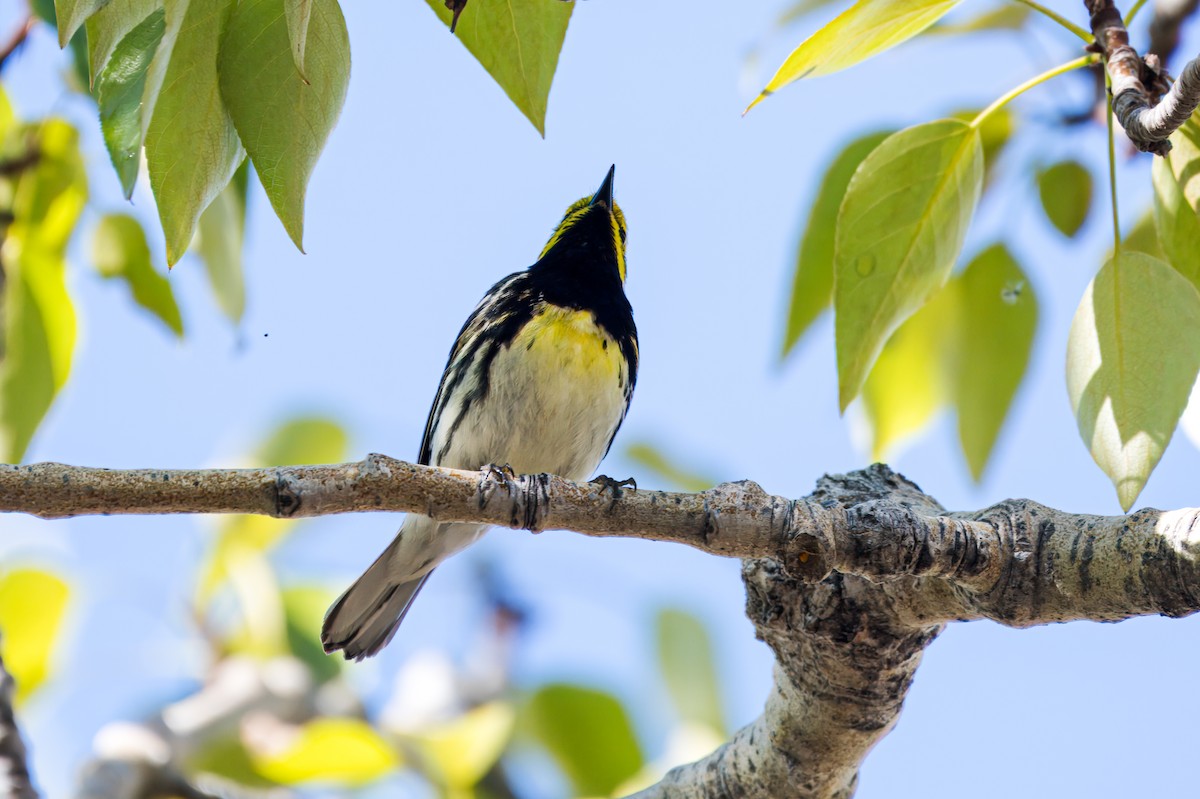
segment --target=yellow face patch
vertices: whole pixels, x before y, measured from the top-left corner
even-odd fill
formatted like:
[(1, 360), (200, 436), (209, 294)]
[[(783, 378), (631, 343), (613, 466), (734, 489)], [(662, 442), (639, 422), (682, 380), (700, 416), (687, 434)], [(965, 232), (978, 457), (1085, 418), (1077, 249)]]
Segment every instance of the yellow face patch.
[[(585, 197), (572, 204), (539, 255), (539, 259), (545, 256), (559, 241), (565, 233), (594, 208), (590, 203), (591, 198)], [(614, 202), (612, 211), (609, 215), (614, 246), (620, 278), (623, 283), (626, 278), (625, 242), (626, 234), (625, 218), (619, 206)]]

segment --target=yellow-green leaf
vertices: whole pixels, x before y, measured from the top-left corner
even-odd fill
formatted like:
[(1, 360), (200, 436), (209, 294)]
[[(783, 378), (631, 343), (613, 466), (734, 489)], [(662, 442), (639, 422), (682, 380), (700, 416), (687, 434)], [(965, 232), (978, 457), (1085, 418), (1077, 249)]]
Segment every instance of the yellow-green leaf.
[(336, 597), (325, 589), (307, 586), (284, 588), (282, 595), (285, 618), (287, 643), (293, 655), (304, 663), (315, 680), (323, 683), (339, 675), (346, 661), (326, 655), (320, 643), (321, 624), (326, 610)]
[(59, 47), (65, 47), (78, 29), (89, 17), (106, 4), (109, 0), (54, 0), (55, 15), (57, 20)]
[(473, 788), (498, 761), (512, 736), (516, 712), (509, 703), (494, 701), (479, 706), (449, 721), (426, 728), (419, 733), (408, 736), (421, 756), (420, 760), (430, 768), (432, 778), (442, 787), (450, 789), (451, 795)]
[[(985, 164), (984, 183), (986, 188), (990, 182), (992, 174), (1002, 152), (1016, 130), (1018, 122), (1017, 117), (1006, 106), (989, 113), (978, 126)], [(978, 116), (980, 109), (967, 109), (950, 114), (950, 118), (958, 119), (969, 124)]]
[[(501, 87), (516, 106), (544, 137), (547, 100), (574, 3), (548, 0), (473, 0), (459, 19), (455, 35)], [(428, 4), (448, 27), (452, 17), (443, 0), (427, 0)]]
[(895, 447), (922, 430), (948, 398), (947, 375), (949, 371), (947, 362), (956, 333), (958, 305), (957, 287), (951, 282), (940, 290), (893, 333), (877, 358), (862, 389), (863, 410), (872, 428), (872, 459), (883, 460), (895, 451)]
[(96, 80), (96, 90), (102, 133), (111, 160), (121, 182), (127, 199), (132, 196), (138, 171), (144, 135), (143, 100), (148, 70), (165, 32), (165, 17), (163, 9), (154, 11), (127, 33), (114, 48), (105, 67)]
[(653, 472), (669, 484), (682, 490), (695, 492), (702, 491), (715, 485), (717, 481), (688, 467), (681, 464), (663, 452), (661, 448), (649, 442), (641, 441), (626, 445), (625, 456), (635, 463)]
[(656, 632), (660, 670), (677, 712), (682, 720), (700, 724), (719, 734), (724, 733), (725, 727), (720, 700), (720, 684), (717, 680), (713, 649), (707, 630), (695, 616), (678, 609), (663, 609), (656, 617)]
[(310, 21), (314, 0), (284, 0), (284, 11), (287, 23), (289, 43), (296, 69), (302, 76), (306, 76), (305, 55), (308, 33), (308, 26)]
[(859, 0), (855, 4), (812, 35), (791, 53), (761, 93), (750, 105), (747, 110), (788, 84), (799, 79), (832, 73), (849, 67), (897, 45), (926, 29), (958, 4), (959, 0)]
[(93, 84), (104, 69), (117, 46), (129, 33), (155, 11), (163, 8), (163, 0), (112, 0), (88, 19), (85, 26), (88, 50), (89, 73)]
[(245, 225), (248, 172), (248, 161), (244, 161), (230, 182), (202, 214), (199, 221), (195, 251), (204, 262), (210, 285), (221, 310), (235, 326), (240, 320), (245, 308), (245, 296), (242, 251)]
[(836, 223), (840, 206), (851, 178), (862, 160), (893, 131), (872, 133), (854, 140), (837, 155), (821, 178), (798, 251), (781, 355), (786, 358), (809, 327), (831, 303), (833, 288), (833, 265)]
[(4, 665), (16, 682), (16, 702), (22, 703), (44, 682), (51, 670), (54, 650), (70, 593), (67, 585), (59, 578), (46, 572), (28, 569), (7, 572), (0, 580), (0, 644)]
[(982, 188), (983, 156), (979, 134), (974, 128), (955, 120), (943, 120), (908, 128), (888, 138), (866, 157), (850, 182), (838, 217), (834, 262), (834, 305), (840, 405), (843, 411), (859, 391), (876, 357), (894, 330), (943, 285), (959, 253)]
[(236, 131), (219, 93), (217, 66), (218, 44), (237, 0), (167, 0), (166, 5), (166, 31), (156, 53), (146, 82), (146, 101), (152, 109), (145, 142), (149, 174), (165, 236), (168, 266), (176, 263), (189, 246), (201, 213), (228, 183), (244, 154)]
[[(272, 548), (294, 528), (295, 522), (252, 515), (230, 516), (219, 528), (207, 563), (202, 569), (197, 588), (197, 605), (204, 609), (238, 563), (245, 561), (253, 555), (259, 556)], [(343, 428), (332, 420), (315, 416), (302, 416), (290, 420), (276, 428), (251, 458), (252, 463), (263, 466), (297, 464), (334, 463), (345, 459), (349, 440)]]
[(1006, 247), (998, 243), (980, 253), (954, 281), (960, 309), (960, 326), (955, 338), (957, 351), (954, 392), (960, 441), (972, 475), (976, 481), (980, 480), (1009, 409), (1026, 371), (1037, 325), (1038, 309), (1036, 297), (1023, 271)]
[(932, 35), (955, 35), (977, 33), (987, 31), (1014, 31), (1022, 29), (1030, 17), (1031, 9), (1027, 6), (1012, 4), (1006, 4), (980, 12), (973, 16), (960, 21), (940, 22), (927, 29), (926, 33)]
[(395, 770), (402, 763), (398, 754), (367, 722), (350, 718), (319, 718), (303, 725), (293, 732), (289, 741), (280, 749), (268, 751), (248, 751), (255, 769), (265, 777), (283, 785), (317, 782), (342, 787), (358, 787), (377, 780)]
[(12, 200), (13, 219), (5, 234), (0, 257), (4, 270), (2, 298), (3, 348), (0, 363), (0, 458), (14, 464), (21, 459), (35, 431), (69, 374), (76, 333), (74, 308), (66, 287), (66, 248), (87, 196), (86, 179), (76, 131), (64, 121), (50, 118), (31, 128), (25, 138), (38, 148), (39, 158), (35, 166), (20, 173)]
[(1144, 253), (1164, 261), (1168, 260), (1160, 243), (1156, 227), (1156, 222), (1152, 211), (1148, 211), (1141, 216), (1126, 235), (1122, 245), (1123, 249)]
[(122, 278), (129, 287), (136, 302), (154, 315), (178, 336), (183, 336), (183, 323), (169, 281), (154, 269), (142, 225), (134, 218), (126, 214), (108, 214), (101, 218), (93, 235), (92, 246), (92, 259), (97, 269), (105, 278)]
[(1189, 205), (1200, 215), (1200, 122), (1192, 115), (1170, 138), (1172, 149), (1169, 155), (1171, 169)]
[[(1165, 255), (1164, 259), (1200, 289), (1200, 218), (1189, 204), (1174, 174), (1175, 165), (1172, 159), (1181, 155), (1174, 149), (1164, 158), (1155, 158), (1152, 167), (1152, 180), (1155, 192), (1154, 199), (1154, 217), (1158, 240)], [(1196, 167), (1200, 169), (1200, 161), (1196, 161)]]
[(303, 251), (302, 244), (306, 188), (313, 169), (342, 109), (349, 78), (350, 56), (348, 36), (338, 0), (313, 0), (307, 31), (304, 76), (295, 68), (290, 52), (288, 24), (283, 7), (285, 0), (242, 0), (233, 13), (222, 41), (219, 62), (221, 95), (268, 198), (297, 248)]
[(607, 796), (619, 785), (637, 772), (643, 764), (643, 757), (625, 709), (616, 698), (604, 692), (570, 684), (546, 684), (531, 697), (525, 715), (536, 737), (553, 757), (573, 785), (575, 795), (590, 796)]
[(1068, 237), (1074, 237), (1085, 222), (1090, 209), (1093, 187), (1091, 172), (1074, 159), (1057, 163), (1037, 173), (1037, 183), (1043, 208), (1048, 218), (1055, 228)]
[(1067, 386), (1082, 438), (1097, 463), (1113, 482), (1122, 508), (1129, 511), (1169, 442), (1185, 406), (1200, 367), (1200, 292), (1185, 278), (1166, 263), (1141, 253), (1123, 251), (1104, 265), (1088, 287), (1072, 321), (1067, 350)]
[(279, 426), (258, 449), (254, 459), (257, 464), (265, 466), (282, 465), (336, 463), (345, 459), (348, 448), (348, 437), (344, 428), (333, 420), (318, 416), (300, 416), (292, 419)]

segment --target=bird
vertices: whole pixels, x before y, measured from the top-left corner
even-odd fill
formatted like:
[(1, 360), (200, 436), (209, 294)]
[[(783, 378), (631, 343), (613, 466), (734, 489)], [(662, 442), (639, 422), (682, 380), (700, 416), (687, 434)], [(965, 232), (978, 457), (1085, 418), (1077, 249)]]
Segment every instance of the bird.
[[(452, 347), (426, 423), (418, 457), (419, 464), (471, 470), (500, 465), (510, 473), (552, 473), (577, 482), (589, 478), (607, 454), (628, 410), (636, 380), (640, 350), (632, 310), (624, 290), (626, 274), (626, 222), (613, 196), (615, 169), (612, 165), (597, 192), (571, 204), (533, 264), (500, 280), (486, 293), (465, 322)], [(390, 545), (331, 606), (324, 619), (321, 635), (323, 650), (357, 661), (373, 656), (391, 641), (417, 594), (437, 565), (476, 541), (488, 529), (485, 524), (437, 521), (411, 512)]]

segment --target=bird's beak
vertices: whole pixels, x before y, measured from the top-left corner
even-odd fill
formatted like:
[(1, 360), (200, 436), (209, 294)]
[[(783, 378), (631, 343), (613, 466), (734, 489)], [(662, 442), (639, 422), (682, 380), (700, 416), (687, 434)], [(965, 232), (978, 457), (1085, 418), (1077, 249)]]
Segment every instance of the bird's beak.
[(613, 192), (615, 165), (613, 165), (608, 172), (602, 184), (589, 203), (589, 206), (603, 205), (611, 212), (614, 207)]

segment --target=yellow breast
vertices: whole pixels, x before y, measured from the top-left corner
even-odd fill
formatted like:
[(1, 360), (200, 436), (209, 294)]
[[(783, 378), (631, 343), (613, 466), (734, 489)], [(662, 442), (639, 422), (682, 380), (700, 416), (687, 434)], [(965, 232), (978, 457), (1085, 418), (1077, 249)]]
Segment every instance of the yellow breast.
[(585, 393), (591, 384), (607, 387), (617, 382), (623, 389), (626, 378), (625, 364), (617, 342), (605, 331), (597, 325), (591, 312), (546, 305), (522, 328), (511, 345), (513, 350), (526, 353), (525, 357), (543, 361), (542, 368), (562, 370), (585, 383), (578, 388)]

